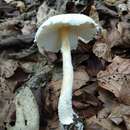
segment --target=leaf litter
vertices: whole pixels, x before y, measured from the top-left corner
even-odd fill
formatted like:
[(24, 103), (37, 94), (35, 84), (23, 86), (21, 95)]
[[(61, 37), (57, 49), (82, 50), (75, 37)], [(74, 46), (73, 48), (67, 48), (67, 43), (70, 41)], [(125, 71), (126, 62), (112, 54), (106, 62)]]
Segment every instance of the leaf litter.
[(130, 130), (130, 52), (130, 9), (130, 1), (128, 0), (87, 0), (72, 1), (66, 0), (39, 0), (26, 0), (22, 1), (10, 0), (1, 0), (0, 3), (0, 129), (5, 130), (8, 123), (15, 123), (15, 113), (14, 96), (18, 88), (25, 86), (30, 88), (36, 98), (38, 104), (40, 116), (40, 130), (60, 130), (57, 112), (57, 106), (62, 80), (62, 61), (60, 52), (55, 54), (53, 53), (45, 52), (42, 56), (38, 51), (36, 44), (33, 42), (36, 31), (40, 24), (49, 17), (57, 14), (68, 13), (82, 13), (91, 17), (102, 27), (102, 32), (94, 39), (87, 44), (85, 40), (79, 37), (79, 45), (77, 49), (72, 52), (72, 56), (74, 68), (73, 108), (80, 116), (84, 120), (85, 130)]

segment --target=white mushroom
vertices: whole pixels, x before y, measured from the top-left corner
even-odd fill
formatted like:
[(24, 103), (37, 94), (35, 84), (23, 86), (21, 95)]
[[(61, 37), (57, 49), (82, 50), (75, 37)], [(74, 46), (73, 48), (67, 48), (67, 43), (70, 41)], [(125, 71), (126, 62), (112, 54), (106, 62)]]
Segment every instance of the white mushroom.
[(16, 119), (15, 126), (8, 126), (8, 130), (39, 130), (39, 113), (37, 104), (34, 96), (30, 89), (30, 88), (26, 87), (26, 88), (19, 89), (21, 90), (16, 94), (15, 100), (16, 110)]
[(36, 41), (40, 52), (43, 53), (44, 49), (45, 50), (53, 52), (57, 52), (61, 49), (62, 54), (63, 58), (63, 80), (62, 85), (61, 92), (58, 105), (58, 111), (59, 119), (62, 125), (64, 126), (69, 125), (74, 123), (75, 117), (78, 118), (78, 117), (74, 112), (72, 108), (72, 96), (73, 76), (73, 69), (71, 57), (71, 51), (72, 49), (76, 49), (78, 42), (78, 36), (82, 37), (83, 38), (87, 41), (88, 41), (92, 40), (95, 35), (97, 31), (97, 25), (94, 21), (94, 20), (89, 17), (82, 14), (64, 14), (60, 15), (54, 16), (45, 21), (39, 28), (36, 34), (35, 39), (35, 43)]

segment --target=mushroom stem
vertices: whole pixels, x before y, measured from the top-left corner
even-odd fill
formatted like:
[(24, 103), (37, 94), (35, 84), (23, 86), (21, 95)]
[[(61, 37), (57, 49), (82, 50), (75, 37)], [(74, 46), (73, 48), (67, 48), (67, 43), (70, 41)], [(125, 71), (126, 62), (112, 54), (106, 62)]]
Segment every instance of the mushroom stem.
[(64, 27), (61, 31), (60, 33), (61, 37), (62, 45), (61, 49), (63, 58), (63, 78), (61, 92), (59, 100), (58, 109), (59, 118), (60, 122), (64, 125), (71, 125), (69, 124), (73, 123), (73, 112), (74, 114), (72, 107), (72, 95), (73, 79), (73, 69), (71, 57), (71, 52), (69, 40), (69, 29), (68, 27)]

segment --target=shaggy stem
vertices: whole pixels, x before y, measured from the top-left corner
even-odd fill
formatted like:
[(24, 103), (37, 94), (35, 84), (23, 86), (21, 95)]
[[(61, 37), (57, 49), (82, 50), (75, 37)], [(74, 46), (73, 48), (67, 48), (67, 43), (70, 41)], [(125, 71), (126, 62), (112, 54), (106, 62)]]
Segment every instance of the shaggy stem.
[(58, 110), (59, 118), (60, 122), (65, 125), (69, 125), (69, 124), (73, 123), (73, 117), (72, 100), (72, 94), (73, 78), (73, 69), (71, 57), (71, 52), (69, 40), (69, 28), (65, 27), (61, 30), (60, 34), (61, 34), (62, 45), (61, 49), (63, 58), (63, 78), (61, 92), (59, 100)]

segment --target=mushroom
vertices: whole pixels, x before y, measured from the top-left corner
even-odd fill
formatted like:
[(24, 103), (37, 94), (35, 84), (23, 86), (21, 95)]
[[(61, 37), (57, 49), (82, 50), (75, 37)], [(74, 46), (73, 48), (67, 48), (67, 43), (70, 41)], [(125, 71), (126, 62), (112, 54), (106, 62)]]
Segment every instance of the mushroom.
[(88, 41), (92, 40), (95, 35), (96, 35), (98, 26), (94, 21), (93, 19), (89, 17), (82, 14), (60, 14), (62, 15), (57, 15), (52, 17), (47, 20), (41, 25), (36, 33), (34, 42), (37, 42), (37, 45), (39, 50), (43, 55), (44, 50), (53, 52), (57, 52), (61, 49), (63, 60), (63, 78), (60, 96), (59, 98), (58, 109), (58, 114), (61, 125), (63, 127), (62, 129), (72, 126), (73, 123), (77, 128), (82, 130), (83, 126), (79, 119), (78, 115), (73, 111), (72, 106), (72, 96), (73, 76), (73, 69), (71, 55), (71, 51), (72, 49), (76, 49), (78, 42), (78, 37), (81, 37)]
[(21, 89), (20, 90), (16, 95), (15, 99), (16, 111), (16, 121), (14, 126), (8, 126), (8, 130), (39, 130), (39, 113), (37, 104), (34, 96), (33, 95), (33, 94), (30, 89), (31, 88), (26, 87)]

